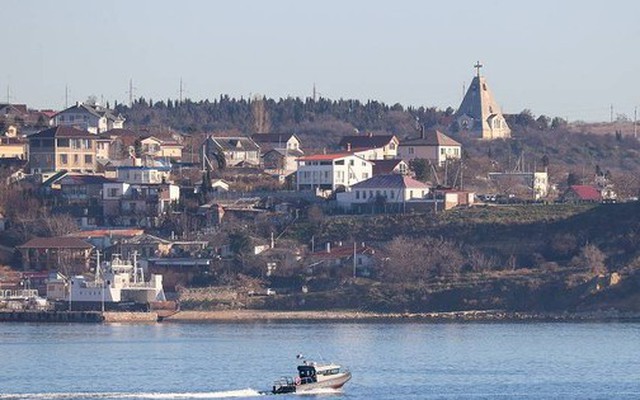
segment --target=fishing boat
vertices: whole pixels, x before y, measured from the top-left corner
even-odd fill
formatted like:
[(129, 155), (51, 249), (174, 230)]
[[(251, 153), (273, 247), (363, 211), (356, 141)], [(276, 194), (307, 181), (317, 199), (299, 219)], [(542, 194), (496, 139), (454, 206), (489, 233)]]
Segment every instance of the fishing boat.
[(294, 377), (282, 377), (274, 382), (271, 392), (271, 394), (278, 394), (308, 392), (320, 389), (340, 389), (347, 382), (351, 379), (351, 373), (339, 365), (331, 363), (327, 364), (304, 360), (301, 365), (297, 366), (298, 375)]

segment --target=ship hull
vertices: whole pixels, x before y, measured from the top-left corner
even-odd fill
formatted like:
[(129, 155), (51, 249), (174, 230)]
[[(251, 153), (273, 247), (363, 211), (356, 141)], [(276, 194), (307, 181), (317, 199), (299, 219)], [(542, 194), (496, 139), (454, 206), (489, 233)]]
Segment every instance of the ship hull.
[(344, 372), (346, 373), (339, 374), (334, 377), (319, 382), (305, 383), (294, 385), (289, 385), (278, 387), (274, 387), (271, 393), (275, 394), (294, 393), (302, 393), (322, 389), (339, 389), (351, 379), (351, 372)]

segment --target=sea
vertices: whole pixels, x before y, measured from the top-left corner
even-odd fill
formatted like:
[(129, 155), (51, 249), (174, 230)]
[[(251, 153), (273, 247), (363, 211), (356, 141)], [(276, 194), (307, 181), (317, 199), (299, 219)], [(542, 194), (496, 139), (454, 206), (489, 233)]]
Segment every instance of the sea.
[(640, 399), (640, 323), (439, 323), (390, 321), (386, 322), (267, 322), (120, 324), (50, 324), (0, 323), (0, 400), (165, 399), (273, 398), (260, 392), (269, 389), (277, 377), (295, 374), (299, 354), (318, 362), (335, 362), (349, 369), (354, 377), (340, 390), (328, 390), (302, 395), (276, 395), (283, 399)]

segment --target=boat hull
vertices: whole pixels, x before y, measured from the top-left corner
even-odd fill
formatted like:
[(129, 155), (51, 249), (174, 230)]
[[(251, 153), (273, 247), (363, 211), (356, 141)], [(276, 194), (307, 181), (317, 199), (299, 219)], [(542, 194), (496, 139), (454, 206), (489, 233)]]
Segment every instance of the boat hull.
[(351, 372), (345, 372), (332, 377), (328, 379), (317, 382), (305, 383), (294, 385), (289, 385), (277, 387), (273, 387), (272, 394), (297, 393), (309, 392), (320, 389), (339, 389), (351, 379)]

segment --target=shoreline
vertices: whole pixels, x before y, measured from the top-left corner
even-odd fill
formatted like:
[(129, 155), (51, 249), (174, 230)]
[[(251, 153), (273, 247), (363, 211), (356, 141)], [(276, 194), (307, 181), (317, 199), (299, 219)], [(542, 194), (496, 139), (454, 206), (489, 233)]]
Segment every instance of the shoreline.
[(554, 313), (530, 312), (510, 312), (497, 310), (415, 313), (385, 313), (356, 311), (352, 310), (328, 311), (290, 311), (250, 310), (195, 311), (181, 311), (163, 319), (164, 323), (231, 322), (290, 322), (313, 321), (356, 322), (401, 322), (405, 321), (418, 322), (571, 322), (640, 321), (640, 313), (634, 312), (604, 311), (570, 313), (566, 312)]

